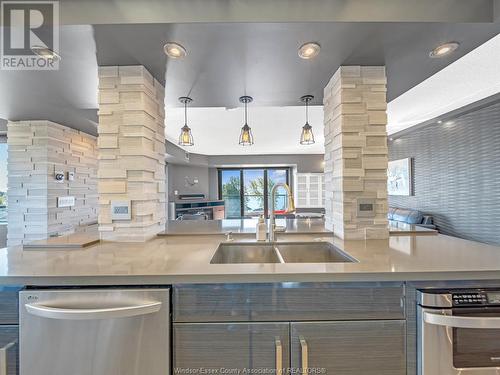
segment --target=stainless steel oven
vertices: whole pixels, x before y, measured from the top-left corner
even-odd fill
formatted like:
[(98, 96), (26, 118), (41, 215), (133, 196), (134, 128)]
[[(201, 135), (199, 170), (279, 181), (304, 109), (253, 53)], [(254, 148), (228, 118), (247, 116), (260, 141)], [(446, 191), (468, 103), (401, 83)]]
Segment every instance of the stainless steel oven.
[(460, 290), (423, 290), (418, 293), (418, 374), (423, 375), (500, 375), (500, 290), (486, 289), (462, 289)]

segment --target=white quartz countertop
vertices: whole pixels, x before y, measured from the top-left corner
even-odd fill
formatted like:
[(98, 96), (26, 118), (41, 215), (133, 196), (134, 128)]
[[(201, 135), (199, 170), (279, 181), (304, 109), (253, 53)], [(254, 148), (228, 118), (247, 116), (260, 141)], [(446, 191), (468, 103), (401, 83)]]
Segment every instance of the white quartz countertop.
[[(247, 219), (199, 220), (201, 221), (183, 221), (171, 220), (167, 221), (166, 227), (165, 231), (161, 232), (159, 236), (182, 235), (199, 235), (222, 234), (230, 232), (234, 234), (252, 234), (256, 232), (257, 219)], [(325, 228), (325, 222), (323, 218), (309, 218), (287, 219), (276, 219), (276, 225), (286, 228), (286, 233), (291, 234), (326, 234), (333, 233)], [(406, 234), (427, 235), (437, 234), (436, 230), (429, 229), (416, 225), (408, 224), (401, 222), (389, 221), (389, 230), (392, 235), (404, 235)], [(268, 219), (265, 224), (268, 224)]]
[[(159, 235), (182, 235), (205, 234), (223, 234), (229, 232), (236, 234), (251, 234), (256, 232), (257, 219), (225, 219), (221, 220), (187, 221), (179, 221), (171, 220), (167, 222), (165, 231)], [(286, 233), (332, 233), (325, 229), (325, 223), (323, 219), (319, 218), (311, 219), (276, 219), (276, 225), (286, 227)]]
[[(82, 249), (62, 250), (23, 250), (19, 247), (0, 249), (0, 284), (39, 285), (123, 285), (222, 282), (349, 281), (432, 280), (500, 279), (500, 247), (487, 245), (442, 235), (426, 236), (394, 236), (387, 240), (345, 241), (330, 236), (288, 234), (280, 237), (278, 241), (309, 241), (319, 238), (330, 241), (357, 259), (359, 263), (233, 264), (209, 264), (219, 244), (225, 237), (221, 235), (177, 236), (159, 237), (145, 243), (119, 243), (105, 242)], [(254, 241), (254, 236), (240, 235), (237, 241)]]

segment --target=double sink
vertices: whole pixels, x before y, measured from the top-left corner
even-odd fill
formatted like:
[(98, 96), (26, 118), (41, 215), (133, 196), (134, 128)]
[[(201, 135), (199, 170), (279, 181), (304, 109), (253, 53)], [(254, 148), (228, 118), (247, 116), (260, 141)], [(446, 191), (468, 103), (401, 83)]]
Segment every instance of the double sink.
[(221, 243), (210, 262), (212, 264), (231, 264), (254, 263), (352, 263), (358, 261), (329, 242), (323, 241), (315, 242), (284, 242), (262, 243), (231, 243), (229, 242)]

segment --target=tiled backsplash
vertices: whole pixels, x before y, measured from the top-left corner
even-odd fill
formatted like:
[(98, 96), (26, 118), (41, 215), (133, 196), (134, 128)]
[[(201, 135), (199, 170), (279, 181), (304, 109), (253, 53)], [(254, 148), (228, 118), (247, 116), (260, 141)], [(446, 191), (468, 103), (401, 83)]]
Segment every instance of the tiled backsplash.
[[(17, 245), (70, 230), (79, 225), (93, 223), (97, 220), (97, 142), (95, 137), (49, 121), (19, 121), (8, 123), (8, 246)], [(64, 206), (57, 198), (74, 197), (74, 205)], [(56, 180), (56, 174), (62, 174), (62, 180)]]

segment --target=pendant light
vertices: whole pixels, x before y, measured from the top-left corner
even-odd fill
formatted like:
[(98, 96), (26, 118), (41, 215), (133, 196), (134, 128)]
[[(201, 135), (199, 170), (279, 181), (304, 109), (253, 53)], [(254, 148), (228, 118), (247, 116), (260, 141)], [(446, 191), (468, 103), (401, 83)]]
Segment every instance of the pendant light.
[(191, 133), (191, 130), (187, 124), (187, 107), (188, 103), (192, 102), (192, 99), (188, 97), (180, 97), (179, 100), (183, 105), (184, 103), (184, 113), (185, 123), (184, 125), (181, 129), (181, 133), (179, 137), (178, 144), (181, 146), (193, 146), (194, 142), (193, 137)]
[(308, 107), (309, 103), (313, 98), (314, 100), (314, 96), (310, 95), (305, 95), (300, 98), (302, 102), (305, 102), (306, 110), (306, 122), (302, 129), (302, 131), (300, 139), (300, 144), (303, 145), (310, 145), (315, 143), (312, 127), (308, 122)]
[(253, 145), (254, 142), (252, 133), (251, 129), (247, 123), (247, 104), (253, 101), (253, 98), (250, 96), (241, 96), (239, 99), (240, 103), (244, 103), (245, 113), (245, 123), (241, 130), (240, 136), (239, 139), (239, 144), (243, 146), (248, 146)]

